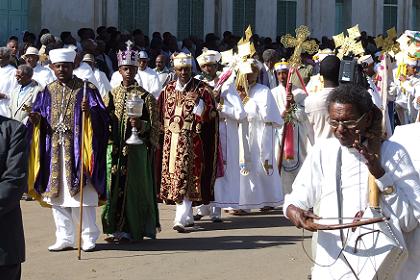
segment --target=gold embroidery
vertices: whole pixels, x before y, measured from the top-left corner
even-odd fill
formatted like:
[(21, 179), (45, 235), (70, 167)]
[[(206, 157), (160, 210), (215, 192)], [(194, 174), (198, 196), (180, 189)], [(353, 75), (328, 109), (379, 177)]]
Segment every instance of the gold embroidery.
[[(62, 97), (61, 93), (64, 86), (64, 97), (68, 103), (68, 109), (64, 115), (63, 124), (69, 129), (63, 134), (64, 138), (64, 161), (66, 164), (66, 182), (70, 189), (70, 194), (75, 195), (73, 187), (73, 175), (71, 171), (72, 161), (72, 157), (74, 114), (74, 110), (77, 92), (83, 87), (83, 81), (75, 77), (68, 85), (63, 85), (56, 81), (48, 85), (48, 89), (51, 96), (50, 127), (55, 128), (59, 122), (60, 113), (59, 110), (62, 101)], [(53, 130), (51, 139), (52, 143), (51, 147), (51, 171), (49, 183), (50, 185), (50, 191), (42, 194), (47, 197), (54, 197), (58, 196), (61, 179), (61, 160), (60, 162), (61, 154), (61, 149), (59, 133)]]

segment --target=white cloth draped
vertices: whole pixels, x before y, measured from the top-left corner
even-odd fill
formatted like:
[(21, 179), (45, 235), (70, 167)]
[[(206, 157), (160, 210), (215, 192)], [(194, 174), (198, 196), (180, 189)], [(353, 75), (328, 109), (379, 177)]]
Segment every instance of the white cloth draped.
[(324, 88), (319, 92), (315, 94), (310, 95), (305, 99), (304, 106), (310, 123), (313, 128), (314, 136), (314, 141), (315, 143), (320, 139), (330, 138), (334, 136), (328, 121), (329, 113), (328, 115), (327, 105), (326, 101), (329, 94), (334, 88)]
[(102, 98), (104, 98), (110, 91), (111, 93), (112, 88), (108, 79), (105, 73), (97, 68), (95, 68), (94, 71), (94, 75), (98, 83), (98, 89)]
[[(284, 210), (292, 204), (302, 209), (306, 210), (317, 205), (319, 206), (319, 217), (338, 217), (338, 212), (336, 191), (337, 179), (337, 157), (340, 144), (336, 138), (332, 138), (321, 141), (314, 146), (303, 165), (293, 185), (293, 192), (285, 197)], [(402, 231), (408, 232), (418, 226), (418, 219), (420, 212), (414, 212), (410, 204), (416, 203), (408, 194), (420, 189), (417, 173), (412, 165), (407, 153), (393, 142), (385, 141), (381, 148), (381, 164), (385, 171), (385, 175), (375, 181), (381, 190), (387, 186), (393, 185), (396, 193), (388, 195), (381, 195), (380, 203), (385, 216), (391, 217), (391, 223), (394, 229), (394, 233), (402, 239)], [(368, 189), (368, 170), (363, 160), (356, 150), (342, 147), (341, 181), (343, 217), (354, 217), (357, 212), (365, 209), (368, 203), (367, 199)], [(341, 258), (335, 262), (342, 247), (340, 236), (340, 231), (319, 231), (315, 259), (316, 263), (327, 266), (319, 266), (315, 264), (312, 273), (312, 279), (354, 279), (350, 270)], [(323, 223), (337, 224), (339, 219), (322, 220)], [(347, 235), (358, 234), (359, 228), (353, 233), (349, 230)]]
[[(135, 77), (136, 81), (138, 82), (139, 86), (143, 87), (146, 91), (150, 93), (157, 99), (159, 97), (161, 89), (158, 76), (154, 70), (148, 67), (143, 71), (139, 69)], [(122, 77), (120, 73), (117, 71), (112, 74), (110, 83), (112, 88), (114, 88), (120, 85), (122, 81)]]
[[(418, 146), (420, 142), (420, 122), (396, 127), (394, 134), (389, 140), (402, 145), (407, 151), (415, 168), (420, 176), (420, 150)], [(416, 229), (404, 235), (409, 253), (408, 258), (401, 267), (397, 275), (396, 279), (400, 280), (407, 279), (420, 279), (420, 229), (418, 226)], [(415, 199), (420, 202), (420, 195), (418, 191)], [(413, 192), (414, 195), (417, 192)]]
[[(293, 86), (292, 92), (297, 108), (293, 116), (294, 122), (294, 151), (295, 158), (291, 160), (283, 159), (282, 166), (282, 175), (281, 175), (283, 190), (284, 194), (290, 193), (292, 189), (292, 184), (299, 171), (314, 140), (313, 129), (310, 124), (304, 109), (304, 101), (306, 97), (305, 92), (301, 89)], [(286, 88), (281, 84), (272, 90), (271, 90), (281, 115), (283, 114), (286, 109)], [(279, 162), (279, 153), (284, 125), (282, 128), (276, 130), (276, 139), (277, 137), (276, 152), (277, 162)]]
[(239, 148), (238, 124), (245, 119), (246, 114), (241, 101), (233, 83), (228, 85), (223, 85), (221, 92), (221, 100), (223, 100), (223, 105), (222, 109), (219, 113), (219, 137), (222, 150), (224, 165), (224, 176), (216, 179), (214, 189), (215, 202), (211, 205), (222, 208), (238, 208), (239, 203), (240, 185)]
[(8, 97), (5, 99), (0, 99), (0, 115), (5, 116), (9, 116), (9, 107), (10, 99), (12, 92), (18, 85), (15, 75), (16, 73), (16, 68), (10, 65), (7, 65), (3, 67), (0, 67), (0, 93), (4, 94)]
[[(273, 96), (269, 88), (260, 84), (256, 84), (250, 88), (249, 98), (244, 107), (247, 117), (246, 123), (249, 125), (249, 134), (247, 138), (249, 143), (250, 151), (249, 157), (251, 161), (246, 163), (250, 172), (248, 176), (241, 175), (240, 184), (240, 190), (239, 209), (253, 209), (268, 206), (273, 207), (281, 205), (283, 201), (283, 194), (281, 184), (281, 180), (279, 175), (274, 153), (275, 139), (274, 129), (282, 125), (283, 121), (281, 117)], [(263, 167), (268, 165), (269, 169)]]
[(47, 85), (52, 82), (56, 80), (56, 78), (52, 71), (46, 67), (39, 65), (41, 64), (36, 64), (38, 65), (34, 68), (33, 69), (33, 75), (32, 79), (38, 82), (42, 89)]

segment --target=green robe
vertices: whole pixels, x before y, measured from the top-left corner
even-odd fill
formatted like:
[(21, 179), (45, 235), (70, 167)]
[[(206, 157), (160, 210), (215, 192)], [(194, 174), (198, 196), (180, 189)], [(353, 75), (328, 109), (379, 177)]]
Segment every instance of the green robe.
[[(159, 222), (156, 194), (153, 181), (152, 170), (152, 156), (157, 143), (159, 127), (157, 120), (157, 107), (155, 98), (136, 84), (127, 88), (120, 86), (114, 89), (108, 99), (104, 100), (113, 119), (111, 127), (111, 139), (107, 153), (107, 183), (108, 199), (102, 215), (103, 233), (111, 234), (117, 232), (125, 232), (130, 234), (133, 240), (140, 240), (144, 237), (155, 238)], [(131, 136), (131, 126), (126, 113), (126, 103), (127, 95), (136, 94), (144, 100), (143, 113), (141, 118), (143, 126), (139, 135), (145, 143), (140, 145), (128, 145), (124, 142)]]

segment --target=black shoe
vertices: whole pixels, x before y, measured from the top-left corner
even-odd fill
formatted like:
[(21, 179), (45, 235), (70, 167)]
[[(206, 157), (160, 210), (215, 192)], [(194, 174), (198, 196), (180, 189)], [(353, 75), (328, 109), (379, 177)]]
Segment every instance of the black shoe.
[(199, 221), (204, 217), (202, 215), (198, 214), (197, 214), (193, 216), (194, 221)]

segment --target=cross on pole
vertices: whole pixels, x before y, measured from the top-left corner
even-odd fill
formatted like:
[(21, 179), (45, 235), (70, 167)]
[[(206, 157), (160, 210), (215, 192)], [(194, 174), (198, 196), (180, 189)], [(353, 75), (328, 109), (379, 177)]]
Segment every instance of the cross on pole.
[(352, 53), (354, 55), (359, 55), (364, 53), (364, 49), (360, 41), (355, 40), (361, 36), (360, 31), (358, 25), (356, 25), (351, 28), (347, 29), (348, 35), (349, 36), (345, 36), (343, 32), (333, 37), (336, 49), (338, 49), (338, 53), (337, 56), (341, 59), (345, 56), (349, 55)]
[(311, 54), (316, 52), (319, 48), (315, 40), (307, 40), (310, 34), (309, 27), (301, 25), (295, 30), (296, 34), (296, 39), (291, 34), (287, 34), (281, 38), (281, 43), (286, 47), (295, 47), (294, 52), (292, 56), (289, 60), (290, 67), (297, 68), (301, 65), (301, 52), (307, 52)]

